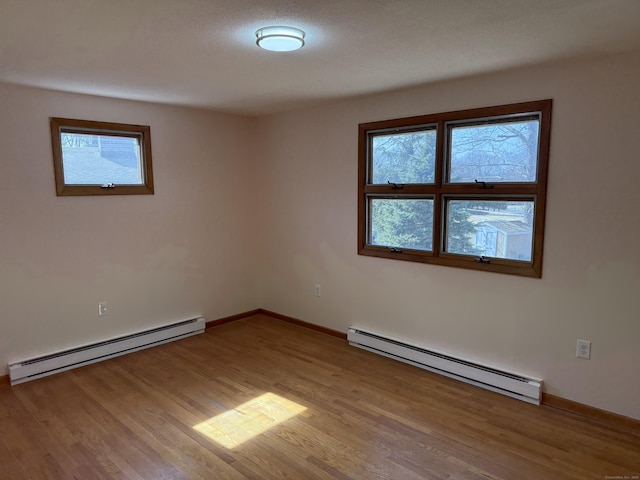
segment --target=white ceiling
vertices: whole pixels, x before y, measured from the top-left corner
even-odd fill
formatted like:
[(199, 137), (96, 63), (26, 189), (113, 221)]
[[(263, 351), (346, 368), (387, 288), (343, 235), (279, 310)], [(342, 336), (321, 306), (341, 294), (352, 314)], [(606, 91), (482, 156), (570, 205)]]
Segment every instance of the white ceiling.
[[(565, 58), (636, 50), (640, 49), (640, 0), (0, 0), (0, 81), (89, 94), (193, 106), (251, 115), (274, 113), (329, 100)], [(297, 52), (279, 53), (263, 51), (256, 46), (254, 33), (259, 27), (277, 24), (293, 25), (307, 31), (306, 46)]]

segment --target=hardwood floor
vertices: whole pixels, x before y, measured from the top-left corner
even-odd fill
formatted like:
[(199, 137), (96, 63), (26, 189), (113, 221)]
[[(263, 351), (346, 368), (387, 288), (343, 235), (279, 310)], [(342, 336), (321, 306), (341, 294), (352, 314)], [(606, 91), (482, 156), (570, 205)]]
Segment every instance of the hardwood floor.
[(0, 385), (0, 479), (30, 479), (263, 479), (340, 480), (353, 479), (492, 479), (519, 480), (640, 478), (640, 434), (599, 424), (549, 408), (537, 407), (467, 385), (349, 346), (343, 340), (262, 315), (258, 315), (209, 329), (201, 335), (13, 387)]

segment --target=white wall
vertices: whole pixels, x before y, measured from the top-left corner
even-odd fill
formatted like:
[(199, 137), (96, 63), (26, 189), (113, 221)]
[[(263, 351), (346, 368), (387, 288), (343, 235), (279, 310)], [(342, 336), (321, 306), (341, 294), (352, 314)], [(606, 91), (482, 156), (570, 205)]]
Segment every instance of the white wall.
[[(636, 303), (640, 289), (640, 156), (640, 57), (639, 53), (510, 71), (362, 98), (262, 119), (260, 123), (262, 158), (264, 238), (262, 282), (265, 290), (262, 307), (341, 331), (354, 324), (480, 361), (543, 378), (548, 393), (640, 419), (640, 376), (636, 373), (640, 360), (640, 310)], [(357, 123), (546, 98), (554, 99), (552, 126), (547, 222), (542, 280), (357, 256)], [(576, 339), (592, 340), (592, 359), (587, 361), (575, 357)], [(314, 297), (313, 284), (322, 284), (322, 298)]]
[[(253, 236), (252, 160), (255, 119), (188, 109), (54, 92), (0, 84), (0, 375), (5, 374), (8, 362), (203, 314), (210, 320), (254, 309), (260, 301), (254, 273), (256, 254)], [(51, 116), (151, 125), (155, 195), (99, 197), (56, 197), (49, 126)], [(96, 314), (99, 301), (109, 302), (109, 315), (101, 318)]]

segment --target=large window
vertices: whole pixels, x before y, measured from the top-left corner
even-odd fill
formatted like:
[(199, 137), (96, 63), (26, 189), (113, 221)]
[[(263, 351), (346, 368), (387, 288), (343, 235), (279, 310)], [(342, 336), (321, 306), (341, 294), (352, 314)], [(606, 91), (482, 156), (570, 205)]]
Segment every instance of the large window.
[(51, 128), (56, 191), (58, 196), (75, 195), (117, 195), (154, 194), (151, 153), (150, 127), (146, 126), (59, 118), (51, 118)]
[(359, 124), (359, 254), (535, 277), (541, 276), (548, 157), (550, 132), (551, 100), (532, 102)]

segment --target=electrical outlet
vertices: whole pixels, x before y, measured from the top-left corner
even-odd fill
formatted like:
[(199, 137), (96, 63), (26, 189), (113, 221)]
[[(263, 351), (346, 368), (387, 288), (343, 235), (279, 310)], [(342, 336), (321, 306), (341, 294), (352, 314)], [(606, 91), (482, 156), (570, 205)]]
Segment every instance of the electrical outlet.
[(322, 296), (321, 295), (321, 285), (319, 284), (315, 284), (314, 287), (314, 295), (318, 297)]
[(99, 316), (104, 316), (108, 315), (108, 306), (107, 302), (100, 302), (98, 305), (98, 312)]
[(590, 341), (582, 340), (577, 340), (576, 353), (577, 358), (590, 359), (591, 342)]

